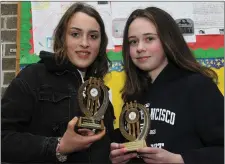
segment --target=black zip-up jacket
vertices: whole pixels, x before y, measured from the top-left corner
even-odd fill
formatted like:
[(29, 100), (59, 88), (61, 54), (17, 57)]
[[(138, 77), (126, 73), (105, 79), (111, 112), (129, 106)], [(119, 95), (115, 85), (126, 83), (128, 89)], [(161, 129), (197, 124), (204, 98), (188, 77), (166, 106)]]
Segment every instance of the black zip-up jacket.
[[(148, 146), (162, 148), (173, 153), (181, 154), (185, 164), (220, 164), (224, 163), (224, 97), (214, 82), (210, 79), (200, 74), (187, 71), (178, 68), (172, 64), (168, 64), (162, 71), (152, 84), (150, 83), (147, 91), (141, 95), (134, 95), (129, 100), (138, 100), (139, 103), (149, 106), (151, 122), (149, 134), (146, 140)], [(123, 138), (117, 128), (118, 139), (117, 137), (117, 142), (124, 142)], [(130, 162), (143, 162), (142, 159), (134, 159)]]
[[(58, 161), (56, 155), (57, 137), (62, 137), (67, 127), (68, 122), (75, 116), (81, 116), (82, 114), (78, 104), (77, 95), (78, 89), (82, 83), (81, 75), (73, 65), (68, 61), (67, 64), (57, 65), (52, 53), (42, 51), (40, 55), (41, 59), (40, 63), (33, 64), (23, 69), (11, 83), (7, 89), (1, 101), (1, 114), (2, 118), (1, 131), (1, 150), (2, 152), (1, 157), (3, 162), (30, 163), (55, 163)], [(106, 129), (106, 135), (100, 140), (92, 144), (91, 147), (85, 150), (68, 155), (68, 159), (65, 163), (109, 163), (109, 156), (110, 146), (111, 138), (110, 140), (111, 133), (114, 129), (113, 126), (114, 114), (112, 105), (110, 102), (104, 117), (104, 122)]]

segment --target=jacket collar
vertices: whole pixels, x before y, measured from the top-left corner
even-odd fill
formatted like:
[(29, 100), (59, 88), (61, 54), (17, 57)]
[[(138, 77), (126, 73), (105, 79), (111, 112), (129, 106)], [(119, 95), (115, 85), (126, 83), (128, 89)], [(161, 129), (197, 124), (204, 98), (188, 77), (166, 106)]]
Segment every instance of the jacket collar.
[(55, 58), (55, 54), (51, 52), (43, 51), (41, 51), (40, 54), (41, 61), (40, 59), (39, 63), (44, 63), (44, 64), (46, 68), (49, 72), (53, 72), (59, 74), (63, 74), (67, 72), (77, 72), (78, 74), (78, 70), (77, 69), (69, 60), (65, 59), (62, 64), (57, 63), (56, 59)]

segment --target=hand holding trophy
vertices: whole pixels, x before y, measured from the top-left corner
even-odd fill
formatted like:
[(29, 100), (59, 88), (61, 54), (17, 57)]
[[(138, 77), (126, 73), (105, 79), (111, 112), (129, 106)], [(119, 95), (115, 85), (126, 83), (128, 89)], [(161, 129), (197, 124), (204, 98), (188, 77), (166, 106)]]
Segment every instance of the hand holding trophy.
[[(78, 91), (78, 99), (79, 105), (81, 110), (85, 116), (83, 117), (79, 117), (79, 119), (77, 125), (78, 128), (84, 128), (94, 130), (92, 129), (99, 130), (103, 130), (104, 128), (104, 124), (103, 120), (105, 112), (108, 106), (109, 101), (108, 90), (104, 84), (104, 82), (100, 79), (93, 77), (91, 77), (81, 85)], [(100, 97), (103, 92), (103, 100), (101, 104), (100, 100)]]
[[(123, 143), (128, 151), (129, 152), (135, 151), (139, 148), (142, 148), (147, 146), (145, 140), (148, 134), (150, 127), (150, 118), (148, 109), (145, 106), (134, 101), (135, 102), (126, 103), (126, 105), (124, 106), (120, 115), (119, 122), (119, 127), (122, 134), (129, 142)], [(143, 127), (142, 130), (140, 126), (141, 122), (141, 116), (140, 111), (143, 112), (144, 120), (143, 125)]]

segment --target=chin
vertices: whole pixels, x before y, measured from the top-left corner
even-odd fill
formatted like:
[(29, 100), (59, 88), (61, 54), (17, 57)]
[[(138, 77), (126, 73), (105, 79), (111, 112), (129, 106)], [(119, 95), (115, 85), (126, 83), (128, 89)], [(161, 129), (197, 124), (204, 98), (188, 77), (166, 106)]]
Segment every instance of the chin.
[(77, 65), (78, 68), (82, 69), (86, 69), (90, 66), (88, 65)]
[(88, 63), (84, 62), (86, 63), (82, 62), (79, 62), (75, 61), (77, 62), (72, 62), (75, 67), (76, 65), (76, 67), (84, 69), (90, 66), (91, 65), (88, 61)]
[(152, 69), (148, 67), (138, 67), (140, 70), (145, 71), (151, 71)]
[(92, 63), (88, 63), (86, 64), (78, 64), (76, 65), (77, 67), (82, 69), (86, 69), (90, 66), (91, 66)]

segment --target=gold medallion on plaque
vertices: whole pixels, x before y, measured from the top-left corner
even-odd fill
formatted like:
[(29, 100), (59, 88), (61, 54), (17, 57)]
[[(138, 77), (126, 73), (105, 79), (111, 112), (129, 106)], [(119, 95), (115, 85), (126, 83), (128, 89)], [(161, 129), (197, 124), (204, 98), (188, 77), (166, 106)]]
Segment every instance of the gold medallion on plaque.
[[(105, 112), (108, 106), (109, 100), (108, 90), (104, 83), (100, 78), (91, 77), (81, 85), (78, 91), (78, 101), (80, 108), (82, 112), (85, 116), (83, 117), (79, 117), (77, 125), (78, 128), (85, 128), (90, 129), (103, 130), (104, 128), (104, 124), (103, 120)], [(103, 99), (101, 103), (100, 97), (103, 92)]]
[[(135, 102), (126, 103), (126, 105), (124, 106), (120, 115), (119, 122), (119, 126), (121, 133), (129, 142), (123, 143), (129, 152), (134, 151), (135, 151), (139, 148), (142, 148), (147, 146), (145, 140), (149, 132), (150, 126), (150, 118), (148, 109), (145, 106), (134, 101)], [(141, 124), (143, 125), (141, 129)], [(141, 117), (142, 114), (142, 119)]]

